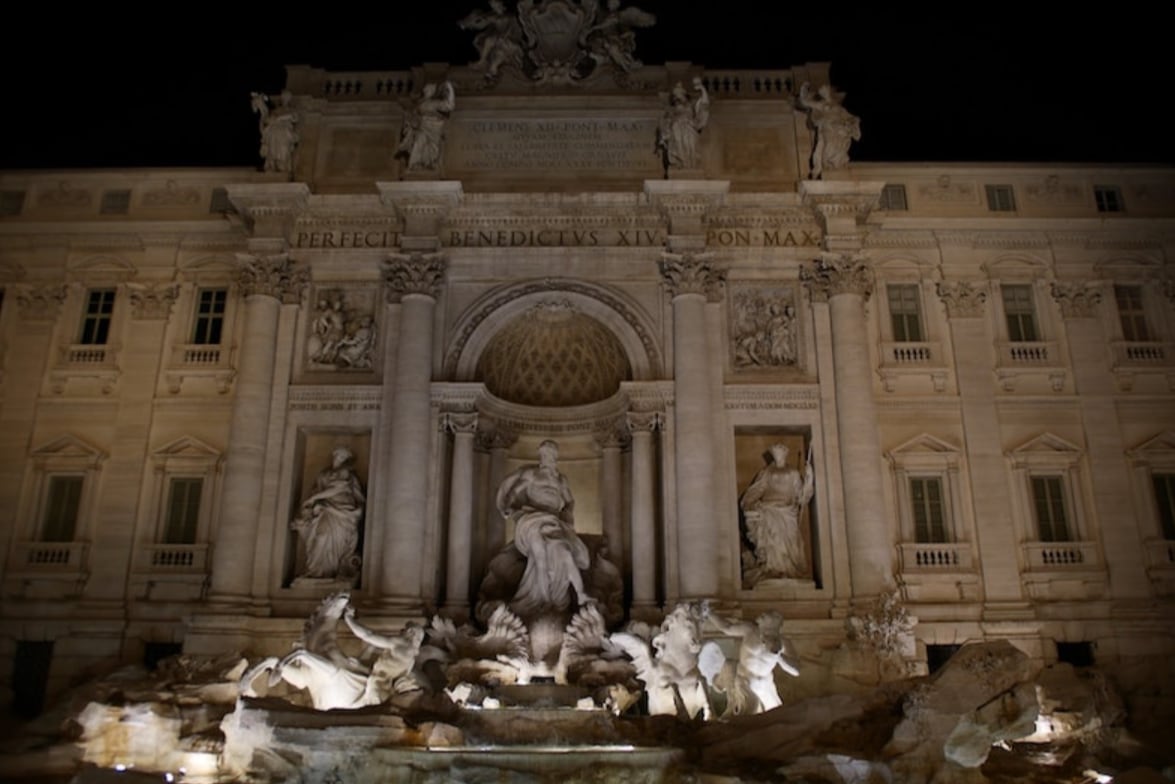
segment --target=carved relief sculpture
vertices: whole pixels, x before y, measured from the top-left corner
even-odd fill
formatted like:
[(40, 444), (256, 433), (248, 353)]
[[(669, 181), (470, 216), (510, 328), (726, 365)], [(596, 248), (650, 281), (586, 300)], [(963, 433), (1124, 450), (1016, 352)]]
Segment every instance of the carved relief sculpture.
[(320, 472), (315, 482), (312, 493), (303, 501), (298, 514), (290, 523), (290, 527), (299, 534), (305, 550), (305, 563), (299, 577), (344, 580), (353, 580), (358, 574), (360, 559), (358, 552), (359, 527), (364, 515), (365, 494), (353, 467), (354, 456), (347, 447), (338, 447), (332, 451), (331, 465)]
[(434, 82), (424, 86), (421, 96), (413, 110), (406, 115), (401, 133), (401, 139), (396, 152), (396, 157), (407, 157), (407, 171), (434, 171), (439, 169), (446, 123), (455, 106), (455, 92), (451, 82), (446, 81), (438, 87)]
[(692, 100), (680, 81), (675, 85), (669, 97), (669, 102), (662, 116), (657, 131), (656, 148), (661, 155), (666, 171), (676, 168), (698, 168), (700, 164), (699, 142), (701, 133), (707, 124), (709, 117), (709, 95), (700, 78), (695, 78), (692, 83), (696, 95)]
[(353, 370), (370, 370), (373, 366), (377, 333), (374, 318), (370, 312), (370, 303), (364, 306), (348, 300), (347, 293), (338, 289), (319, 292), (317, 313), (310, 327), (307, 339), (307, 356), (310, 369)]
[(773, 368), (797, 365), (797, 325), (796, 312), (790, 291), (755, 289), (735, 292), (731, 344), (734, 368), (739, 369)]
[(849, 149), (851, 142), (860, 140), (860, 119), (848, 112), (842, 105), (844, 95), (832, 91), (830, 85), (822, 85), (814, 97), (809, 83), (803, 83), (799, 97), (799, 104), (809, 112), (810, 120), (816, 131), (816, 138), (811, 161), (811, 179), (821, 179), (824, 171), (845, 168), (849, 162)]
[(272, 98), (262, 93), (251, 93), (251, 104), (254, 112), (259, 115), (259, 128), (261, 139), (260, 154), (264, 162), (264, 171), (288, 172), (292, 174), (294, 153), (300, 140), (300, 133), (297, 127), (297, 117), (291, 105), (293, 95), (286, 89), (280, 95), (278, 105), (271, 110)]
[(744, 514), (747, 538), (751, 552), (744, 554), (744, 580), (750, 588), (763, 579), (776, 578), (807, 579), (811, 573), (810, 561), (801, 524), (803, 510), (813, 496), (814, 479), (810, 453), (803, 474), (787, 464), (788, 449), (782, 442), (770, 446), (772, 462), (759, 471), (740, 499), (740, 507)]

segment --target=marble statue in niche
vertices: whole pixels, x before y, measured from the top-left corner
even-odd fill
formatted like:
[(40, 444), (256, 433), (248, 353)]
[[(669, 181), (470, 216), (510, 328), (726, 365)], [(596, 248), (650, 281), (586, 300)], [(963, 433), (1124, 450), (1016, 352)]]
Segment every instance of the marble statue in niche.
[(446, 123), (455, 108), (455, 90), (450, 80), (438, 85), (434, 83), (426, 84), (414, 108), (406, 115), (396, 156), (407, 158), (406, 171), (436, 171), (440, 165)]
[(849, 162), (849, 149), (852, 142), (861, 139), (859, 118), (848, 112), (842, 104), (845, 95), (833, 92), (830, 85), (822, 85), (814, 95), (810, 84), (805, 82), (801, 87), (798, 104), (809, 112), (810, 120), (816, 131), (816, 138), (811, 161), (811, 179), (821, 179), (824, 171), (845, 168)]
[(504, 518), (512, 519), (515, 527), (514, 546), (527, 560), (522, 580), (510, 605), (515, 613), (525, 619), (547, 609), (562, 611), (570, 608), (572, 599), (580, 606), (596, 601), (586, 594), (580, 570), (586, 570), (590, 564), (590, 555), (587, 547), (574, 530), (574, 503), (567, 480), (557, 468), (558, 446), (554, 441), (546, 440), (538, 447), (539, 463), (521, 468), (505, 478), (499, 487), (496, 498), (496, 507)]
[(798, 365), (798, 327), (796, 310), (790, 290), (765, 290), (757, 288), (736, 291), (734, 297), (733, 322), (731, 332), (731, 344), (734, 369), (741, 370), (789, 367)]
[(300, 133), (297, 127), (297, 117), (292, 107), (292, 94), (287, 89), (280, 94), (277, 106), (271, 109), (272, 98), (262, 93), (251, 92), (251, 104), (253, 111), (259, 115), (259, 128), (261, 140), (260, 154), (264, 162), (263, 167), (265, 171), (287, 172), (292, 174), (294, 153), (300, 140)]
[(739, 503), (745, 520), (745, 534), (750, 547), (743, 554), (744, 583), (750, 588), (765, 578), (809, 579), (811, 573), (811, 565), (802, 525), (803, 512), (814, 493), (814, 473), (809, 450), (803, 474), (787, 462), (789, 450), (784, 443), (775, 443), (770, 448), (771, 462), (761, 469), (741, 496)]
[(692, 83), (696, 95), (692, 99), (682, 84), (678, 82), (671, 91), (668, 104), (658, 125), (656, 147), (661, 156), (666, 170), (686, 168), (698, 168), (700, 164), (699, 136), (709, 121), (709, 95), (700, 78), (695, 78)]
[(358, 551), (360, 525), (364, 516), (365, 492), (353, 467), (354, 455), (347, 447), (339, 446), (334, 449), (331, 456), (331, 464), (319, 473), (309, 496), (302, 502), (297, 515), (290, 523), (290, 528), (299, 534), (305, 553), (305, 563), (297, 573), (297, 577), (353, 581), (358, 575), (361, 561)]
[(358, 302), (359, 296), (354, 292), (333, 289), (319, 292), (316, 313), (310, 325), (307, 341), (308, 368), (315, 370), (370, 370), (373, 366), (378, 334), (370, 302)]

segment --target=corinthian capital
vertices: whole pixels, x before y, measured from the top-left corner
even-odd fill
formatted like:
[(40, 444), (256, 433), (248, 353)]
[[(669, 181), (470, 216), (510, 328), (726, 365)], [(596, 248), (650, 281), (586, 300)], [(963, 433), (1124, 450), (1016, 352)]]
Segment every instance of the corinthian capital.
[(129, 287), (132, 317), (141, 320), (165, 320), (170, 317), (171, 309), (177, 297), (178, 291), (178, 285), (174, 284), (137, 285)]
[(701, 294), (711, 301), (715, 301), (721, 298), (725, 283), (726, 270), (712, 264), (710, 254), (679, 254), (665, 252), (660, 261), (660, 270), (665, 286), (673, 297), (688, 294)]
[(842, 294), (856, 294), (866, 300), (871, 295), (874, 285), (874, 276), (866, 256), (859, 254), (849, 254), (825, 252), (811, 264), (801, 267), (801, 279), (809, 289), (814, 300), (825, 301), (830, 297)]
[(1067, 319), (1076, 318), (1089, 318), (1096, 315), (1096, 309), (1102, 298), (1102, 293), (1093, 285), (1077, 282), (1053, 282), (1051, 288), (1052, 297), (1060, 304), (1063, 317)]
[(439, 295), (446, 268), (446, 260), (442, 253), (432, 253), (415, 252), (407, 254), (399, 253), (389, 255), (386, 261), (383, 275), (389, 303), (399, 302), (402, 297), (409, 294), (421, 294), (435, 299)]
[(260, 256), (238, 253), (238, 281), (244, 296), (261, 295), (272, 297), (285, 304), (298, 304), (310, 278), (309, 270), (306, 266), (298, 264), (285, 252), (272, 255)]
[(947, 308), (948, 318), (973, 318), (982, 316), (987, 295), (986, 288), (980, 283), (968, 281), (939, 281), (936, 286), (936, 292)]

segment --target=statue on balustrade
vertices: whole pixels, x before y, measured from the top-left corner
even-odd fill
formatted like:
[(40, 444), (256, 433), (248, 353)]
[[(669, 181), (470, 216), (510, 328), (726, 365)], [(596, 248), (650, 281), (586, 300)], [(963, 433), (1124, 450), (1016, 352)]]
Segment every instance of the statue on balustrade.
[(771, 462), (759, 471), (740, 499), (740, 507), (744, 513), (746, 537), (751, 547), (749, 555), (744, 552), (744, 577), (751, 586), (762, 579), (776, 578), (806, 579), (811, 575), (810, 562), (802, 525), (802, 513), (814, 492), (814, 477), (810, 449), (803, 474), (787, 463), (789, 448), (781, 442), (770, 446)]
[(426, 84), (415, 107), (406, 115), (396, 155), (406, 157), (408, 171), (436, 171), (440, 164), (446, 123), (455, 107), (455, 92), (451, 82), (446, 81), (439, 86), (434, 83)]
[(700, 78), (694, 78), (692, 85), (697, 95), (693, 100), (679, 81), (674, 87), (669, 97), (669, 103), (662, 116), (657, 131), (656, 147), (662, 156), (666, 169), (683, 168), (696, 168), (700, 166), (699, 142), (701, 133), (708, 123), (709, 115), (709, 95)]
[(845, 168), (849, 162), (849, 149), (852, 141), (859, 141), (861, 137), (859, 118), (848, 112), (842, 105), (843, 94), (833, 92), (829, 84), (822, 85), (813, 97), (810, 83), (804, 83), (800, 89), (799, 104), (809, 112), (810, 120), (816, 131), (816, 139), (811, 162), (811, 179), (821, 179), (824, 171)]
[(300, 134), (297, 127), (297, 117), (292, 107), (292, 94), (287, 89), (281, 93), (278, 105), (271, 110), (270, 105), (272, 99), (264, 93), (251, 93), (251, 104), (253, 111), (259, 115), (259, 128), (261, 137), (260, 154), (264, 161), (264, 171), (288, 172), (292, 174), (294, 153), (300, 140)]
[(364, 513), (365, 496), (363, 488), (353, 467), (354, 456), (350, 449), (341, 446), (333, 449), (331, 465), (318, 474), (311, 494), (303, 501), (298, 514), (290, 523), (290, 528), (298, 533), (305, 550), (305, 564), (298, 577), (344, 580), (353, 580), (358, 574), (360, 559), (358, 552), (359, 529)]

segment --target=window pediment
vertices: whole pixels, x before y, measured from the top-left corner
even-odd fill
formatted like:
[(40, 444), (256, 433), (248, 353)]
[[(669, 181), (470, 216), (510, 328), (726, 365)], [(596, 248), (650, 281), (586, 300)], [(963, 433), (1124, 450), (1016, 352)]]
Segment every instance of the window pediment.
[(56, 469), (67, 467), (72, 467), (80, 469), (95, 468), (103, 462), (109, 455), (74, 435), (65, 435), (33, 451), (31, 457), (37, 466), (43, 468), (50, 466)]
[(1054, 434), (1046, 432), (1027, 441), (1006, 454), (1016, 467), (1049, 467), (1066, 468), (1075, 465), (1084, 451), (1078, 446)]

